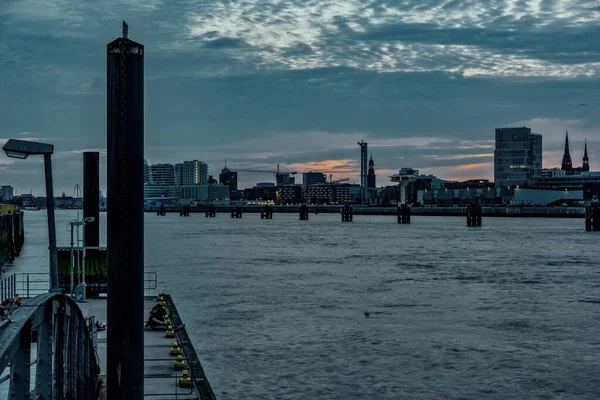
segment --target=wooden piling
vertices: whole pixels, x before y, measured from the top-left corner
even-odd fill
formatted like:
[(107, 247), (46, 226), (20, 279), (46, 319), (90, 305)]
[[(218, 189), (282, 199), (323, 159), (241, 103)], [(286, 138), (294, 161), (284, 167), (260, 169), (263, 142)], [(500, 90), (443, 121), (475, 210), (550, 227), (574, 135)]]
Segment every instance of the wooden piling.
[(308, 206), (305, 204), (304, 204), (300, 206), (299, 217), (300, 220), (307, 220), (309, 219)]
[(353, 220), (353, 210), (351, 206), (352, 205), (346, 204), (341, 209), (342, 222), (352, 222)]
[(600, 231), (600, 202), (594, 202), (586, 206), (586, 216), (585, 221), (586, 227), (586, 231)]
[(410, 219), (411, 210), (409, 206), (405, 204), (401, 204), (397, 209), (397, 223), (400, 224), (410, 224)]

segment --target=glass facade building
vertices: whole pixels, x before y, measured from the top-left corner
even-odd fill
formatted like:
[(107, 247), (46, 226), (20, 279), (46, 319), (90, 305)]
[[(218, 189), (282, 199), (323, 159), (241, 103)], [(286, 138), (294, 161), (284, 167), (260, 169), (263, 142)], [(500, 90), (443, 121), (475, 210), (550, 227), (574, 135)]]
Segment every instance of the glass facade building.
[(495, 132), (494, 173), (495, 187), (520, 186), (526, 187), (532, 186), (534, 177), (541, 176), (542, 168), (542, 134), (532, 134), (530, 128), (524, 127), (517, 128), (497, 128)]

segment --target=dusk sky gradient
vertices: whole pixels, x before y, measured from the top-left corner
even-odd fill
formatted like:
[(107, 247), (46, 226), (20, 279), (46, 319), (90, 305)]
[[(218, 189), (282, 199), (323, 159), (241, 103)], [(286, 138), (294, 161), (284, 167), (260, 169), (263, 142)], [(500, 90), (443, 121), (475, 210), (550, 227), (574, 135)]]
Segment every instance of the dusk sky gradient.
[[(105, 189), (106, 105), (106, 44), (121, 35), (121, 20), (129, 22), (130, 38), (145, 45), (145, 153), (149, 164), (196, 159), (209, 163), (209, 174), (218, 175), (226, 159), (230, 167), (273, 168), (278, 163), (297, 171), (325, 169), (339, 171), (334, 176), (358, 182), (360, 148), (355, 142), (367, 140), (377, 168), (378, 186), (390, 184), (388, 176), (403, 167), (413, 167), (445, 179), (493, 178), (494, 128), (506, 126), (527, 126), (544, 135), (544, 167), (559, 166), (565, 133), (568, 128), (574, 165), (580, 165), (586, 136), (592, 171), (600, 169), (600, 6), (596, 0), (338, 0), (225, 1), (211, 0), (78, 1), (70, 0), (0, 0), (0, 145), (10, 137), (53, 142), (55, 191), (71, 193), (82, 178), (82, 151), (89, 149), (101, 150), (101, 187)], [(18, 191), (44, 195), (42, 159), (14, 160), (0, 154), (0, 184), (12, 184)], [(269, 179), (273, 176), (240, 173), (242, 186)]]

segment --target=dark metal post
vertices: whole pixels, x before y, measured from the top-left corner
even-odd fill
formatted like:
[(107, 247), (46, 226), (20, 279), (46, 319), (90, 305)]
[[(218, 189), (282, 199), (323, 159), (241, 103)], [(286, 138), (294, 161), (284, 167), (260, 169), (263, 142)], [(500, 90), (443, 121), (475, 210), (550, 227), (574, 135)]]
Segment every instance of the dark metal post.
[(44, 154), (46, 196), (47, 216), (48, 227), (49, 245), (50, 275), (50, 292), (56, 292), (60, 291), (58, 278), (56, 234), (55, 219), (55, 205), (53, 191), (52, 166), (50, 154)]
[(144, 259), (143, 255), (144, 223), (143, 219), (144, 111), (144, 46), (125, 38), (118, 38), (107, 45), (107, 174), (108, 179), (107, 218), (108, 284), (107, 310), (107, 399), (143, 400), (143, 311)]
[(87, 223), (84, 230), (84, 247), (95, 247), (99, 246), (99, 160), (99, 152), (83, 152), (83, 172), (84, 176), (83, 187), (83, 217), (93, 217), (96, 221)]

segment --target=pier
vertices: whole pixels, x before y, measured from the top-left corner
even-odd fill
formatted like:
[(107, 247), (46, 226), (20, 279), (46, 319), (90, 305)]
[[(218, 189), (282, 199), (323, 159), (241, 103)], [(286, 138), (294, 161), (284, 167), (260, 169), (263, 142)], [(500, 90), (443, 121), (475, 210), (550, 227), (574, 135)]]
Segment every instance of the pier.
[[(106, 382), (108, 349), (107, 338), (112, 326), (107, 325), (105, 330), (97, 329), (107, 321), (107, 299), (102, 297), (89, 299), (85, 302), (76, 302), (68, 296), (58, 293), (47, 293), (49, 278), (40, 279), (39, 274), (13, 274), (0, 281), (0, 297), (11, 297), (16, 292), (21, 293), (22, 305), (8, 317), (0, 322), (0, 371), (4, 371), (0, 380), (0, 397), (5, 398), (71, 399), (97, 400)], [(166, 293), (162, 298), (174, 327), (173, 337), (167, 337), (166, 332), (157, 330), (144, 330), (139, 339), (143, 346), (143, 394), (157, 400), (182, 399), (214, 400), (215, 396), (207, 378), (172, 297)], [(157, 302), (157, 296), (146, 295), (143, 300), (143, 312), (142, 319), (146, 319), (149, 312)], [(184, 368), (174, 368), (179, 357), (169, 354), (175, 342), (181, 353), (180, 363)], [(185, 372), (189, 378), (189, 384), (180, 385)]]

